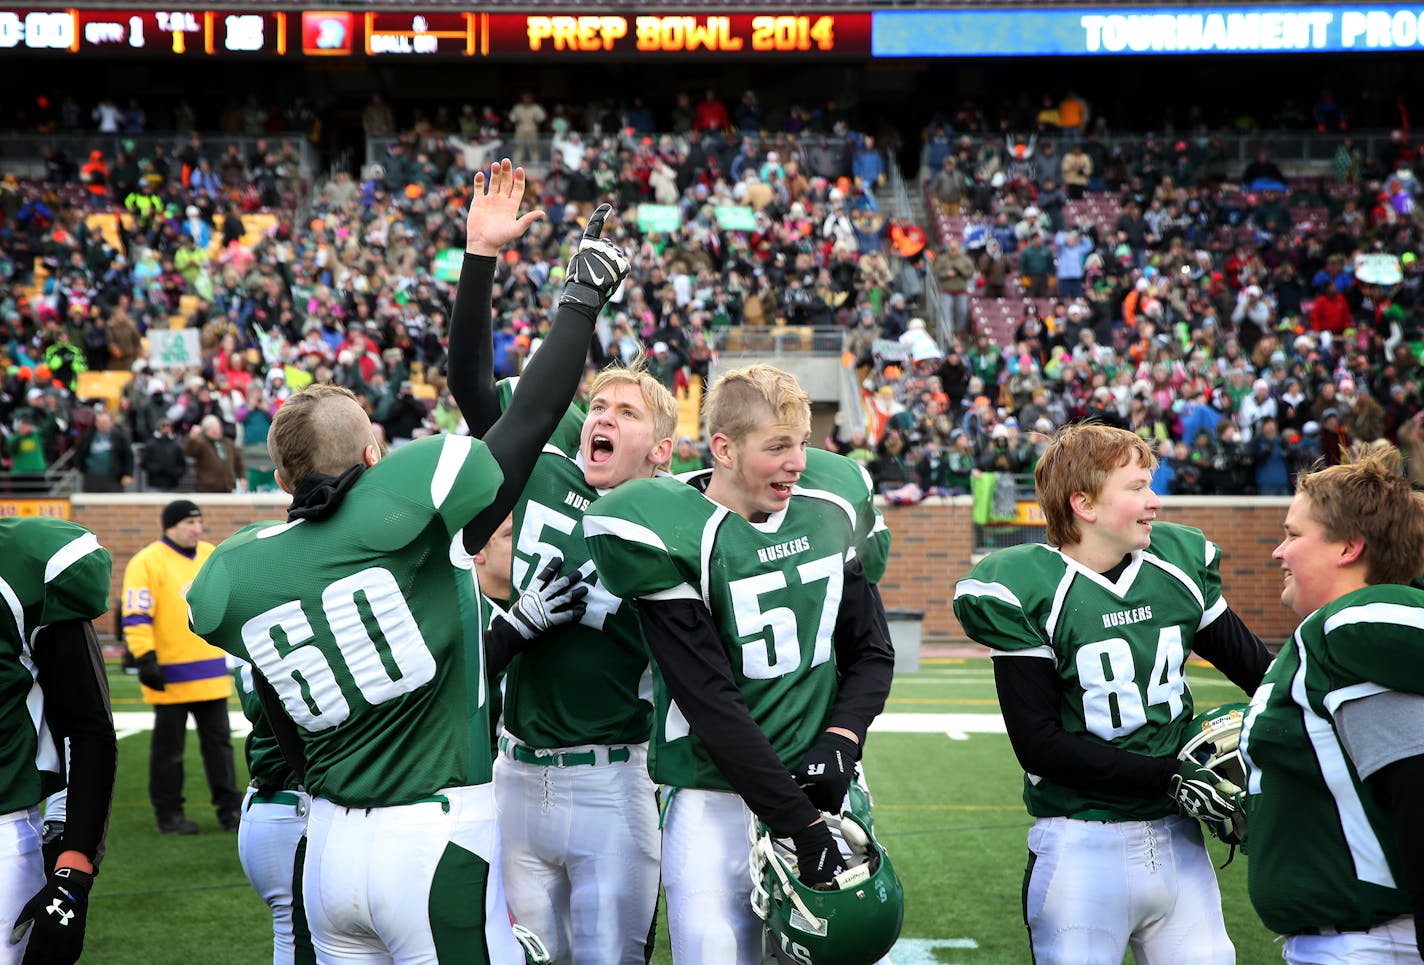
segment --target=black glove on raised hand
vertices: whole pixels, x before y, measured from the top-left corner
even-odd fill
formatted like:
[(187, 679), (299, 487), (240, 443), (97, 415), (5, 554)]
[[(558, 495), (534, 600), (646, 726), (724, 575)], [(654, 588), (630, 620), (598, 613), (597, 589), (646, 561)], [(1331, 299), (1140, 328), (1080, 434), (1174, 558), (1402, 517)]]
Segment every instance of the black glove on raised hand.
[(29, 941), (23, 960), (23, 965), (72, 965), (79, 960), (83, 949), (88, 897), (93, 881), (93, 875), (68, 867), (57, 870), (48, 876), (45, 886), (28, 901), (20, 913), (10, 937), (10, 944), (18, 944), (29, 932)]
[(795, 779), (818, 809), (825, 812), (838, 813), (854, 776), (856, 762), (859, 758), (860, 748), (856, 742), (840, 734), (824, 731), (817, 739), (794, 771)]
[(600, 237), (605, 222), (612, 210), (611, 205), (603, 204), (589, 218), (578, 250), (571, 259), (567, 268), (565, 287), (558, 304), (573, 302), (589, 306), (598, 311), (607, 303), (629, 272), (628, 258), (618, 246)]
[(575, 572), (562, 577), (557, 576), (564, 560), (555, 557), (540, 572), (527, 590), (522, 593), (509, 611), (510, 621), (523, 638), (530, 641), (553, 626), (578, 621), (586, 612), (587, 604), (584, 598), (590, 589), (580, 572)]
[(166, 689), (166, 678), (157, 658), (156, 651), (150, 651), (141, 657), (136, 658), (135, 663), (140, 683), (153, 690), (162, 691)]
[(796, 833), (792, 838), (797, 857), (799, 879), (806, 884), (812, 886), (827, 884), (845, 869), (842, 855), (828, 826), (824, 821), (818, 821)]

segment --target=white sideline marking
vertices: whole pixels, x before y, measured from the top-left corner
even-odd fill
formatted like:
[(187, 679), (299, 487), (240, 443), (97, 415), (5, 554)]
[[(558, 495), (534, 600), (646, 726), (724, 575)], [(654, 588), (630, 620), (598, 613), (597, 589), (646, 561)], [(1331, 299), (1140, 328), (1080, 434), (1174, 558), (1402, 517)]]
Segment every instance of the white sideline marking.
[(871, 727), (872, 732), (895, 733), (942, 733), (952, 740), (960, 741), (967, 740), (969, 734), (1006, 734), (1006, 729), (1002, 717), (999, 713), (985, 714), (957, 713), (951, 714), (919, 713), (886, 713), (875, 719)]
[(893, 947), (887, 959), (895, 965), (940, 965), (940, 959), (933, 953), (938, 949), (977, 949), (978, 945), (975, 940), (968, 938), (944, 939), (905, 939), (901, 938)]
[[(121, 739), (135, 734), (153, 729), (154, 715), (150, 709), (136, 711), (117, 711), (113, 714), (117, 739)], [(245, 737), (251, 730), (251, 724), (240, 711), (229, 711), (231, 733), (233, 737)], [(193, 718), (189, 716), (187, 722), (187, 729), (195, 732)]]

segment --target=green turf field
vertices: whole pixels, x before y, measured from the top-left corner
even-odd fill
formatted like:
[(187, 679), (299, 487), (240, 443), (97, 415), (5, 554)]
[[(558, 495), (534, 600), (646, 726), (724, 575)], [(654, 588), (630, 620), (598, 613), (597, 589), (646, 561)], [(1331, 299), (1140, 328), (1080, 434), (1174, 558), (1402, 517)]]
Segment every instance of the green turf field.
[[(866, 765), (880, 837), (894, 859), (906, 890), (906, 917), (901, 943), (891, 957), (896, 965), (1017, 965), (1030, 961), (1019, 905), (1028, 818), (1021, 801), (1022, 778), (1003, 733), (994, 733), (997, 708), (988, 660), (926, 660), (922, 673), (897, 677), (884, 725), (868, 742)], [(107, 965), (220, 965), (271, 962), (268, 911), (250, 889), (237, 863), (235, 835), (219, 832), (204, 784), (194, 734), (189, 741), (187, 777), (188, 811), (203, 829), (197, 837), (175, 838), (156, 835), (146, 792), (148, 735), (146, 730), (121, 738), (119, 773), (106, 862), (93, 894), (85, 961)], [(1242, 965), (1280, 962), (1279, 947), (1253, 914), (1246, 896), (1246, 858), (1240, 857), (1219, 873), (1228, 927)], [(1241, 698), (1239, 692), (1211, 669), (1192, 667), (1188, 675), (1199, 707)], [(116, 714), (143, 710), (134, 678), (111, 674)], [(669, 963), (664, 930), (654, 962)], [(938, 728), (931, 733), (900, 733), (909, 727)], [(1219, 865), (1226, 855), (1223, 848), (1214, 850)]]

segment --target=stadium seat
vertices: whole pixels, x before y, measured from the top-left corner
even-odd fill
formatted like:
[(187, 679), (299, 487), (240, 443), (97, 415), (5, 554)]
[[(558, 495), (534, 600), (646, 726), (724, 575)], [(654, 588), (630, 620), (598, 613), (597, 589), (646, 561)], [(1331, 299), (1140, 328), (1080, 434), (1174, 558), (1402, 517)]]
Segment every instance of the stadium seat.
[(108, 409), (113, 410), (117, 408), (119, 399), (133, 378), (133, 372), (126, 370), (103, 370), (78, 373), (76, 393), (80, 399), (91, 400), (102, 400)]
[(694, 377), (689, 380), (690, 385), (686, 396), (676, 395), (678, 408), (677, 437), (688, 436), (695, 442), (700, 439), (701, 421), (702, 388), (701, 379)]

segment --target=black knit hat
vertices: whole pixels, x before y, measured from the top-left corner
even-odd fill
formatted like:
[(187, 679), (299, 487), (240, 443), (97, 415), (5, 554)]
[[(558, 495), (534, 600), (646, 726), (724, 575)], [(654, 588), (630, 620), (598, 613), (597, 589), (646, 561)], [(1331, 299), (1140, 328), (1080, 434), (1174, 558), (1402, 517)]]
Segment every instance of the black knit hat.
[(167, 530), (185, 519), (202, 516), (202, 511), (195, 503), (189, 500), (175, 500), (164, 507), (161, 518), (163, 530)]

